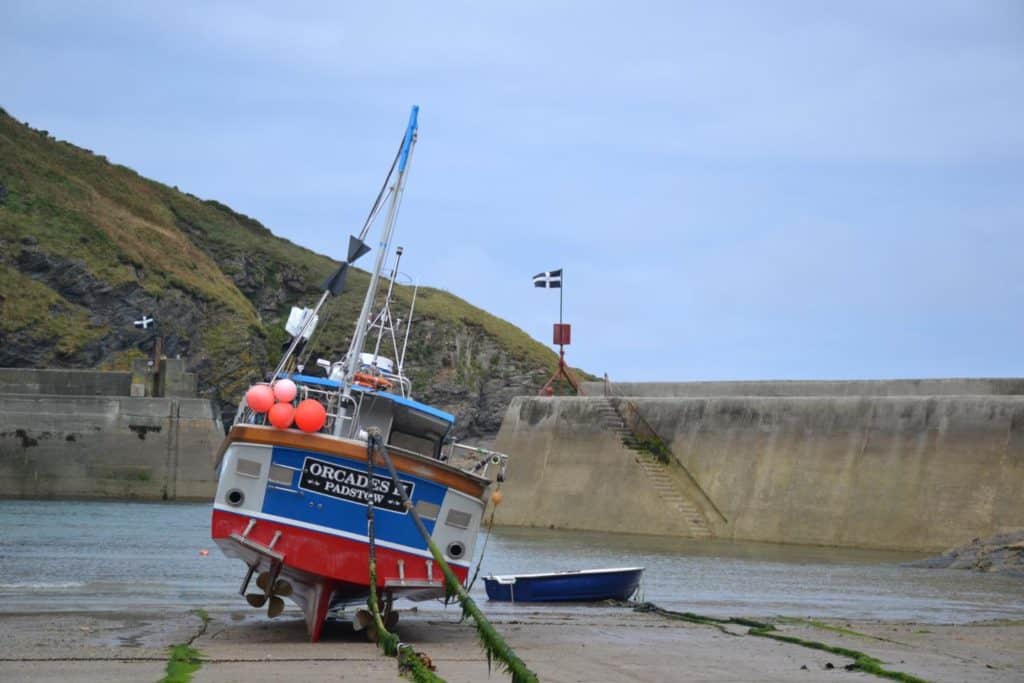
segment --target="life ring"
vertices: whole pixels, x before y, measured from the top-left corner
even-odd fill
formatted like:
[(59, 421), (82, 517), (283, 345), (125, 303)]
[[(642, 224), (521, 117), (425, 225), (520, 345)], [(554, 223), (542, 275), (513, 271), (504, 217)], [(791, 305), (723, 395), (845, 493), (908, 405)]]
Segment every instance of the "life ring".
[(382, 390), (388, 390), (392, 388), (392, 382), (384, 378), (375, 376), (367, 373), (355, 373), (353, 379), (356, 384)]

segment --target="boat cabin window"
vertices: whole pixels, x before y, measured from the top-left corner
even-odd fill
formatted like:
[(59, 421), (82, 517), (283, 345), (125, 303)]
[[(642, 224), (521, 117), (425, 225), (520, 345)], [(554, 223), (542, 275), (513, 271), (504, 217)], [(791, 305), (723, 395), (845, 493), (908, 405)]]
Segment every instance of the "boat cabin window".
[(392, 430), (390, 438), (389, 445), (427, 457), (436, 458), (438, 449), (438, 442), (425, 437)]
[(363, 429), (378, 428), (382, 434), (388, 434), (392, 427), (392, 405), (391, 401), (381, 397), (372, 395), (362, 395), (359, 416), (359, 426)]
[(391, 427), (387, 443), (401, 449), (436, 459), (440, 457), (440, 444), (451, 428), (451, 422), (440, 417), (417, 409), (411, 406), (395, 403)]

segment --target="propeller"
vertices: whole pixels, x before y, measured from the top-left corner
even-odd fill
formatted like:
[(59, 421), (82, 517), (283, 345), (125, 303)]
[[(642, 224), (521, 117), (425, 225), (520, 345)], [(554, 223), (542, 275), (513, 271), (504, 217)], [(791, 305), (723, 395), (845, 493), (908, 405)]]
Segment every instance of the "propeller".
[(273, 618), (279, 616), (284, 610), (285, 604), (282, 598), (292, 595), (294, 590), (290, 582), (283, 579), (278, 579), (271, 584), (270, 572), (261, 572), (257, 578), (256, 584), (263, 594), (255, 593), (250, 593), (245, 596), (248, 603), (254, 607), (262, 607), (264, 603), (268, 605), (268, 617)]
[(248, 603), (253, 607), (257, 608), (263, 606), (267, 600), (267, 596), (263, 594), (254, 593), (250, 593), (245, 596)]

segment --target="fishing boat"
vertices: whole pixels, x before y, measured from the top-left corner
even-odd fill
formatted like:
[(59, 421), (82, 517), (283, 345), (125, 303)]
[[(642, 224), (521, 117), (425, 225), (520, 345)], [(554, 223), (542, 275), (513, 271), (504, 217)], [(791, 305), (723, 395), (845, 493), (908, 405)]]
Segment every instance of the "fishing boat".
[(643, 567), (596, 569), (510, 575), (493, 575), (484, 578), (487, 595), (490, 600), (517, 602), (566, 602), (597, 601), (609, 599), (628, 600), (635, 594), (639, 587), (643, 571)]
[[(392, 312), (401, 246), (387, 271), (397, 214), (416, 137), (418, 109), (414, 106), (399, 149), (360, 234), (349, 239), (348, 258), (326, 282), (318, 303), (311, 309), (294, 307), (285, 327), (292, 340), (268, 382), (249, 387), (217, 455), (219, 480), (212, 511), (211, 536), (224, 553), (245, 563), (240, 592), (253, 607), (267, 607), (269, 617), (281, 615), (286, 597), (302, 608), (311, 641), (319, 641), (327, 614), (349, 605), (366, 604), (370, 591), (370, 559), (375, 558), (375, 590), (386, 626), (396, 623), (395, 599), (425, 600), (445, 595), (444, 579), (423, 535), (427, 533), (461, 583), (466, 581), (492, 479), (502, 480), (508, 460), (504, 454), (456, 443), (452, 437), (455, 421), (451, 414), (413, 399), (403, 360), (416, 297), (414, 288), (402, 343), (402, 322)], [(341, 293), (350, 264), (370, 250), (364, 241), (381, 214), (385, 213), (375, 263), (347, 353), (339, 360), (317, 359), (323, 377), (307, 371), (299, 356), (312, 336), (327, 298)], [(370, 442), (386, 447), (394, 474), (374, 458)], [(382, 305), (375, 304), (383, 282), (388, 284)], [(417, 513), (425, 533), (414, 524), (411, 512)], [(395, 358), (381, 354), (390, 342)]]

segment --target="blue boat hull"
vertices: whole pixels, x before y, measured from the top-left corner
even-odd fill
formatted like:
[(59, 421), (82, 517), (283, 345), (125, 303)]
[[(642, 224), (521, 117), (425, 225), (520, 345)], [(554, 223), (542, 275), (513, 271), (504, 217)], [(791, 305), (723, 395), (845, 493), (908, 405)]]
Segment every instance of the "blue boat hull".
[(484, 578), (486, 591), (490, 600), (518, 602), (563, 602), (596, 601), (609, 599), (628, 600), (636, 591), (639, 585), (643, 568), (603, 572), (569, 572), (538, 575), (516, 576), (512, 582), (504, 582), (495, 577)]

